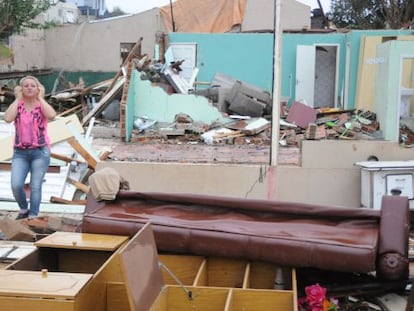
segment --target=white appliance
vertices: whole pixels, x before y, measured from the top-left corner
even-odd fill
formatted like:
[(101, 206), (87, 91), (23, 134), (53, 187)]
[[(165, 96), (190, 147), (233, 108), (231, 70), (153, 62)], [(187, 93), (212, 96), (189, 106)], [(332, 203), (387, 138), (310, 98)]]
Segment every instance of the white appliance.
[(366, 161), (354, 163), (361, 168), (361, 206), (366, 208), (381, 209), (382, 195), (396, 195), (407, 196), (409, 200), (410, 210), (414, 208), (414, 186), (413, 182), (414, 168), (414, 161)]

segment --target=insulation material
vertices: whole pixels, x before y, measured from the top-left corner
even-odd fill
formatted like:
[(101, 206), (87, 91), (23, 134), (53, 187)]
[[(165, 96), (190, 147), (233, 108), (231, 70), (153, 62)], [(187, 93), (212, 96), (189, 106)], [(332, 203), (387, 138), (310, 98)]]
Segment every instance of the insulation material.
[[(179, 32), (208, 33), (222, 33), (231, 31), (233, 26), (241, 24), (243, 19), (247, 0), (218, 0), (210, 1), (178, 0), (172, 3), (172, 8), (174, 20), (175, 31)], [(162, 18), (168, 32), (173, 32), (173, 27), (171, 17), (171, 8), (169, 4), (160, 8)]]

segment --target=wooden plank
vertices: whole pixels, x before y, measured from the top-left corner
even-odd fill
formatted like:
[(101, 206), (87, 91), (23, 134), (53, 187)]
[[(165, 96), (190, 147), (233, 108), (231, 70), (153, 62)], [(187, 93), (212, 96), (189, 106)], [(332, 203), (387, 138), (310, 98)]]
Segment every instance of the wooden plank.
[[(221, 287), (227, 287), (238, 288), (242, 286), (246, 269), (247, 262), (243, 260), (230, 259), (224, 258), (218, 258), (212, 257), (208, 259), (208, 272), (207, 270), (208, 278), (208, 286)], [(222, 272), (225, 271), (225, 273)]]
[[(252, 262), (250, 270), (250, 277), (249, 288), (264, 289), (273, 289), (275, 285), (276, 279), (276, 272), (280, 270), (287, 271), (286, 275), (290, 272), (290, 268), (279, 268), (273, 264), (269, 263), (261, 262)], [(283, 279), (282, 281), (289, 284), (292, 282), (290, 275), (285, 277), (288, 279)], [(280, 277), (285, 276), (285, 273)]]
[(245, 268), (245, 271), (242, 286), (242, 288), (249, 288), (251, 283), (251, 264), (249, 263), (248, 262)]
[[(377, 63), (377, 56), (376, 52), (378, 44), (384, 43), (387, 37), (383, 36), (365, 36), (361, 38), (360, 52), (360, 56), (358, 68), (358, 76), (355, 104), (357, 109), (363, 109), (371, 111), (374, 111), (375, 89), (375, 79)], [(409, 35), (395, 37), (398, 40), (414, 40), (414, 36)]]
[[(200, 256), (182, 255), (164, 255), (159, 255), (159, 260), (163, 267), (166, 267), (162, 271), (165, 284), (170, 285), (177, 285), (177, 281), (172, 277), (174, 276), (183, 284), (189, 286), (193, 285), (196, 277), (201, 265), (204, 261), (204, 257)], [(169, 273), (170, 271), (173, 275), (173, 276)]]
[(106, 302), (104, 298), (105, 296), (106, 284), (104, 283), (98, 282), (93, 278), (91, 282), (87, 284), (87, 286), (82, 290), (80, 292), (75, 301), (76, 305), (76, 311), (90, 310), (99, 311), (111, 311), (106, 308)]
[(116, 82), (114, 86), (108, 93), (104, 95), (96, 105), (82, 120), (82, 126), (88, 125), (87, 124), (92, 117), (99, 113), (103, 111), (106, 106), (110, 101), (117, 93), (125, 82), (125, 77), (120, 77)]
[(65, 162), (70, 163), (74, 161), (75, 162), (79, 164), (88, 164), (84, 162), (78, 159), (77, 159), (63, 155), (62, 155), (55, 153), (51, 152), (51, 157), (55, 158), (56, 159), (61, 160)]
[(233, 310), (247, 310), (264, 311), (268, 311), (270, 306), (277, 306), (277, 310), (295, 310), (295, 306), (293, 304), (294, 300), (293, 297), (294, 293), (291, 291), (269, 291), (261, 290), (263, 291), (251, 290), (233, 289), (232, 306)]
[(82, 191), (87, 194), (89, 192), (90, 188), (89, 186), (82, 183), (73, 179), (68, 177), (67, 180), (69, 183), (73, 185), (78, 189)]
[(34, 243), (38, 247), (61, 248), (66, 248), (88, 250), (99, 250), (114, 251), (129, 238), (126, 236), (108, 235), (100, 234), (82, 233), (72, 232), (56, 232)]
[(121, 311), (130, 311), (130, 308), (128, 302), (127, 291), (126, 293), (125, 283), (120, 283), (108, 282), (106, 283), (107, 291), (107, 309), (108, 311), (112, 310)]
[(103, 149), (99, 155), (99, 160), (103, 161), (106, 160), (113, 151), (114, 150), (106, 149), (104, 151)]
[[(241, 310), (258, 310), (253, 307), (243, 309), (243, 308), (224, 309), (226, 304), (230, 290), (224, 288), (192, 287), (186, 288), (192, 293), (192, 297), (197, 297), (194, 299), (189, 299), (188, 294), (184, 291), (182, 287), (176, 286), (168, 286), (168, 288), (159, 296), (150, 310), (155, 311), (177, 310), (184, 311), (190, 310), (207, 311)], [(165, 309), (161, 308), (166, 302), (160, 303), (158, 301), (162, 301), (163, 299), (167, 299), (166, 304), (169, 308)], [(276, 304), (274, 306), (278, 306), (277, 310), (290, 310), (281, 308)], [(273, 306), (269, 303), (267, 306), (269, 311), (269, 306)], [(161, 297), (164, 295), (168, 296), (165, 298)]]
[(98, 161), (97, 160), (94, 156), (94, 155), (88, 152), (87, 148), (85, 148), (86, 145), (73, 137), (68, 139), (68, 143), (72, 146), (72, 148), (78, 152), (80, 156), (82, 156), (88, 164), (88, 167), (90, 167), (95, 170)]
[(67, 115), (72, 113), (76, 111), (77, 110), (82, 108), (82, 104), (78, 104), (78, 105), (71, 107), (73, 108), (67, 109), (58, 115), (59, 117)]
[(361, 38), (360, 55), (358, 70), (358, 77), (356, 97), (356, 108), (360, 109), (364, 109), (372, 111), (374, 106), (375, 87), (376, 57), (376, 49), (378, 44), (382, 43), (382, 36), (366, 36)]
[(82, 205), (86, 205), (87, 200), (69, 200), (62, 198), (54, 196), (51, 196), (50, 198), (50, 202), (53, 203), (70, 204)]
[(61, 311), (75, 311), (74, 301), (72, 300), (40, 299), (37, 297), (23, 299), (19, 297), (0, 297), (0, 303), (2, 311), (22, 311), (31, 310), (54, 311), (58, 310)]
[(49, 298), (57, 298), (74, 299), (77, 294), (87, 282), (91, 279), (92, 275), (90, 274), (53, 272), (43, 271), (22, 271), (0, 270), (0, 277), (2, 281), (0, 284), (0, 296), (15, 296), (26, 297)]
[[(119, 255), (119, 253), (122, 248), (122, 245), (95, 274), (95, 279), (99, 282), (103, 283), (104, 282), (125, 283), (125, 281), (122, 276), (121, 269), (120, 265), (121, 265), (120, 261), (121, 259)], [(125, 244), (127, 243), (126, 241)]]
[(94, 169), (96, 168), (96, 165), (99, 160), (98, 156), (97, 156), (96, 152), (90, 144), (76, 129), (71, 123), (67, 124), (67, 129), (72, 133), (72, 137), (68, 138), (67, 140), (70, 145), (83, 157), (88, 164), (88, 166)]
[(193, 286), (207, 286), (208, 282), (207, 267), (207, 258), (205, 258), (200, 266), (194, 281)]

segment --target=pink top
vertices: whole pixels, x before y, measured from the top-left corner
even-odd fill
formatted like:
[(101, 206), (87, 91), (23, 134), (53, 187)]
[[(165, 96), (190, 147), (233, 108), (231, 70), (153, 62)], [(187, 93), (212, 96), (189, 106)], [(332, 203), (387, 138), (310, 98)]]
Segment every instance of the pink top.
[(35, 107), (30, 112), (25, 109), (23, 100), (20, 100), (18, 104), (17, 113), (16, 117), (14, 121), (15, 127), (15, 132), (14, 147), (24, 149), (33, 149), (44, 146), (48, 146), (50, 149), (50, 139), (48, 135), (47, 128), (48, 119), (44, 116), (40, 102), (36, 103)]

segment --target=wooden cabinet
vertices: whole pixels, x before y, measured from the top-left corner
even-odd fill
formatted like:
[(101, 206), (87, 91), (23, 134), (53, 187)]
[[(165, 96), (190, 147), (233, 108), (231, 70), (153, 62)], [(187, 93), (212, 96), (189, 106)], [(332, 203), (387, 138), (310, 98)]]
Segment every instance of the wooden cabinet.
[(268, 263), (222, 258), (169, 254), (158, 254), (151, 226), (147, 224), (132, 237), (82, 233), (57, 232), (35, 243), (37, 249), (0, 271), (0, 303), (2, 311), (50, 310), (69, 311), (147, 311), (176, 311), (197, 310), (202, 311), (271, 310), (296, 311), (296, 278), (294, 269), (278, 267)]
[(127, 241), (129, 237), (105, 235), (62, 232), (57, 232), (35, 243), (36, 250), (0, 271), (0, 276), (2, 280), (0, 284), (0, 298), (1, 310), (7, 311), (34, 310), (57, 310), (61, 311), (72, 310), (76, 311), (85, 310), (106, 310), (106, 283), (99, 276), (102, 270), (110, 268), (112, 264), (112, 260), (117, 255), (116, 251)]
[(175, 255), (166, 255), (160, 254), (159, 259), (164, 281), (166, 285), (153, 305), (150, 311), (184, 311), (188, 310), (213, 311), (225, 311), (248, 310), (262, 311), (277, 310), (292, 311), (297, 309), (296, 273), (294, 269), (278, 267), (272, 264), (261, 262), (251, 262), (225, 258)]

